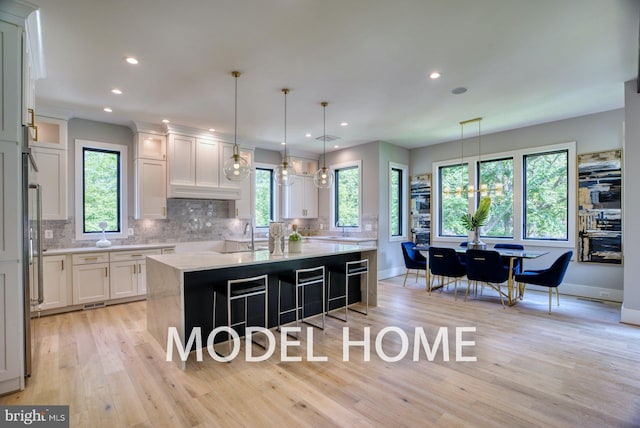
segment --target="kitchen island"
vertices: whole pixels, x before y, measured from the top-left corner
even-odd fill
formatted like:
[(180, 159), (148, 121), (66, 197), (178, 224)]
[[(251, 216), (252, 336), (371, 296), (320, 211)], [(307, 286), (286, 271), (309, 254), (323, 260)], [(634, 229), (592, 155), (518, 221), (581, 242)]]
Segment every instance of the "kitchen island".
[[(315, 243), (304, 243), (301, 252), (275, 256), (264, 250), (223, 254), (209, 251), (148, 256), (147, 261), (147, 329), (164, 348), (167, 344), (168, 328), (175, 327), (183, 344), (193, 328), (200, 327), (204, 338), (214, 329), (213, 314), (213, 293), (215, 289), (225, 286), (228, 279), (236, 279), (265, 274), (269, 274), (269, 327), (277, 327), (278, 289), (278, 274), (290, 272), (296, 269), (323, 265), (327, 268), (343, 266), (345, 262), (365, 258), (369, 258), (369, 272), (368, 295), (370, 305), (377, 305), (377, 247), (345, 244)], [(216, 325), (223, 325), (226, 318), (226, 303), (219, 301), (216, 310)], [(361, 288), (350, 287), (349, 303), (360, 299), (366, 277), (362, 275)], [(308, 314), (318, 313), (321, 309), (321, 297), (317, 296), (316, 306), (311, 301)], [(293, 302), (293, 287), (283, 287), (283, 299)], [(336, 275), (332, 275), (332, 281), (345, 281)], [(250, 305), (248, 313), (250, 319), (254, 310)], [(186, 363), (180, 362), (184, 369)], [(260, 318), (265, 314), (258, 313)]]

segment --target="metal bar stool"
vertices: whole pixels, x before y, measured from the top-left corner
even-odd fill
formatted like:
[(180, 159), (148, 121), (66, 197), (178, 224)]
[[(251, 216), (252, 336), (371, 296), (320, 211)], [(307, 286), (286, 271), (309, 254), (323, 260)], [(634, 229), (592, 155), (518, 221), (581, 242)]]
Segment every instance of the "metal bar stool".
[[(325, 266), (299, 269), (295, 270), (294, 275), (288, 274), (283, 274), (279, 275), (278, 292), (278, 329), (282, 324), (282, 316), (288, 313), (295, 312), (295, 317), (296, 327), (298, 327), (300, 321), (322, 330), (324, 330), (325, 326)], [(322, 291), (321, 289), (322, 312), (318, 315), (322, 315), (322, 326), (307, 321), (305, 314), (306, 299), (305, 298), (305, 287), (316, 285), (321, 283)], [(294, 288), (294, 303), (291, 309), (282, 310), (282, 295), (281, 291), (283, 282), (292, 284)], [(301, 303), (300, 300), (300, 288), (301, 290)], [(298, 315), (301, 309), (301, 317)]]
[[(344, 299), (344, 307), (345, 312), (344, 319), (329, 313), (332, 309), (327, 309), (327, 315), (341, 320), (347, 322), (347, 313), (349, 309), (368, 316), (368, 304), (369, 262), (367, 258), (355, 261), (350, 261), (345, 263), (344, 267), (339, 267), (331, 268), (329, 272), (329, 279), (328, 296), (327, 300), (328, 304), (332, 301)], [(349, 279), (354, 276), (359, 276), (364, 274), (366, 275), (365, 292), (365, 311), (361, 311), (350, 307), (348, 300), (349, 290)], [(344, 295), (342, 295), (331, 297), (331, 273), (342, 273), (345, 277), (345, 288)]]
[[(248, 316), (248, 300), (250, 297), (262, 295), (264, 300), (264, 327), (268, 329), (268, 274), (247, 278), (228, 280), (226, 287), (222, 292), (227, 295), (227, 327), (231, 329), (236, 326), (243, 325), (247, 328)], [(244, 317), (239, 321), (232, 324), (232, 302), (243, 298), (244, 308)], [(216, 315), (215, 317), (218, 291), (214, 290), (213, 309), (213, 325), (215, 329)], [(231, 334), (229, 336), (228, 345), (230, 354), (232, 351)], [(261, 346), (258, 342), (253, 342)]]

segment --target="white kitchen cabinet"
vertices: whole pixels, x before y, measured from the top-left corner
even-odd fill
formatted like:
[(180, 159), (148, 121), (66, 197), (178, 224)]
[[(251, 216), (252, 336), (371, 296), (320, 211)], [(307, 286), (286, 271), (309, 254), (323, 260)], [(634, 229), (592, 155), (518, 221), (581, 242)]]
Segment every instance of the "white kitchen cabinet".
[(318, 218), (318, 190), (314, 185), (312, 176), (299, 176), (297, 181), (293, 184), (284, 188), (283, 195), (283, 218)]
[(136, 219), (166, 219), (166, 214), (167, 195), (166, 188), (166, 162), (161, 160), (141, 159), (134, 160), (135, 176), (135, 209), (134, 214)]
[(165, 161), (166, 157), (167, 149), (166, 136), (148, 133), (138, 132), (136, 138), (134, 155), (134, 159), (147, 159)]
[[(3, 310), (3, 316), (0, 320), (0, 343), (3, 347), (3, 351), (0, 355), (0, 393), (6, 393), (20, 388), (21, 374), (21, 369), (23, 362), (23, 353), (14, 350), (21, 348), (13, 348), (6, 345), (20, 347), (23, 333), (22, 322), (23, 296), (21, 287), (16, 286), (21, 283), (21, 265), (14, 260), (12, 261), (0, 261), (0, 304)], [(15, 352), (3, 352), (11, 349)]]
[(37, 147), (62, 150), (66, 153), (68, 145), (68, 123), (66, 120), (43, 116), (35, 115), (35, 125), (37, 129), (37, 138), (33, 134), (29, 145), (32, 147)]
[(167, 197), (172, 198), (231, 199), (240, 199), (240, 188), (238, 184), (231, 186), (226, 183), (220, 183), (221, 163), (220, 142), (212, 139), (203, 138), (173, 134), (169, 134), (167, 154)]
[(21, 178), (21, 159), (20, 148), (17, 143), (12, 144), (10, 143), (0, 142), (0, 191), (3, 191), (0, 195), (0, 261), (12, 261), (17, 265), (16, 261), (20, 259), (22, 246), (21, 242), (22, 236), (21, 222), (22, 220), (20, 216), (21, 208), (20, 196)]
[(68, 216), (67, 203), (67, 151), (58, 149), (47, 148), (40, 146), (32, 148), (32, 153), (38, 167), (38, 172), (34, 174), (37, 183), (41, 185), (42, 191), (42, 216), (43, 220), (67, 220)]
[(72, 288), (73, 292), (72, 303), (75, 305), (96, 302), (103, 302), (109, 299), (110, 295), (109, 262), (109, 255), (106, 251), (102, 253), (78, 254), (72, 256), (72, 267), (73, 277)]
[(24, 103), (25, 115), (22, 114), (23, 97), (21, 81), (21, 77), (22, 69), (21, 65), (22, 59), (22, 27), (4, 21), (0, 21), (0, 40), (2, 40), (2, 48), (0, 52), (0, 84), (2, 89), (0, 92), (0, 101), (2, 104), (0, 110), (0, 140), (17, 142), (21, 140), (21, 127), (23, 123), (26, 124), (26, 114), (27, 104), (26, 99)]
[(54, 256), (43, 256), (43, 302), (38, 309), (42, 310), (53, 309), (67, 306), (70, 302), (69, 297), (69, 286), (70, 282), (68, 276), (70, 264), (66, 255), (58, 255)]
[(251, 166), (251, 172), (247, 178), (239, 182), (240, 192), (240, 199), (235, 201), (235, 211), (234, 216), (237, 218), (254, 218), (254, 209), (255, 201), (254, 203), (255, 181), (255, 169), (253, 166), (254, 151), (249, 149), (240, 149), (240, 154)]
[(151, 255), (162, 254), (161, 249), (156, 250), (126, 251), (111, 252), (110, 256), (111, 262), (111, 286), (110, 295), (111, 299), (141, 295), (146, 294), (146, 256)]
[(318, 161), (310, 159), (294, 157), (290, 157), (289, 161), (294, 168), (296, 172), (296, 174), (306, 176), (313, 176), (317, 169), (318, 165)]

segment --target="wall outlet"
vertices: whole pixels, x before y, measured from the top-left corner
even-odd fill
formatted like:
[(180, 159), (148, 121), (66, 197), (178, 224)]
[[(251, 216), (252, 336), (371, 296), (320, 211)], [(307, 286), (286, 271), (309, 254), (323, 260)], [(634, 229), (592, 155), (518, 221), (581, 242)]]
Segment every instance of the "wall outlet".
[(324, 226), (321, 222), (319, 225), (319, 229), (322, 230), (324, 229)]
[(365, 231), (372, 231), (372, 225), (370, 224), (365, 224)]
[(607, 298), (611, 297), (610, 296), (610, 293), (608, 292), (600, 292), (600, 297)]
[(45, 239), (53, 239), (53, 234), (52, 230), (46, 230), (45, 229), (44, 234)]
[(128, 236), (133, 236), (134, 234), (134, 229), (132, 228), (128, 228)]

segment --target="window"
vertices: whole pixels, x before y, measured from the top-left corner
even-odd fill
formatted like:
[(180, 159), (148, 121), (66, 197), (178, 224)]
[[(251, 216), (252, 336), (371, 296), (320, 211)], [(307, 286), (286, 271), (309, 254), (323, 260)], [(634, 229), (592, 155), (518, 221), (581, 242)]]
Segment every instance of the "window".
[(467, 195), (463, 190), (467, 188), (469, 179), (468, 170), (468, 164), (459, 164), (455, 165), (443, 166), (438, 169), (439, 181), (439, 228), (441, 236), (467, 237), (467, 232), (459, 219), (468, 212), (469, 206)]
[(360, 161), (332, 167), (335, 177), (333, 196), (333, 225), (337, 228), (347, 227), (356, 228), (360, 228), (361, 210), (360, 190), (361, 180), (360, 172), (361, 174)]
[(126, 146), (80, 140), (76, 140), (76, 219), (76, 239), (97, 239), (96, 235), (100, 234), (102, 230), (99, 224), (103, 221), (107, 223), (106, 231), (112, 238), (125, 238), (127, 234), (127, 225), (126, 194), (127, 184), (126, 166), (127, 150)]
[[(495, 160), (483, 161), (478, 165), (481, 196), (485, 196), (488, 193), (492, 197), (491, 214), (487, 224), (482, 228), (482, 236), (506, 238), (513, 238), (514, 233), (513, 184), (513, 158), (504, 158)], [(487, 191), (483, 193), (482, 189), (486, 185)], [(501, 189), (497, 193), (496, 189)], [(479, 204), (479, 198), (477, 200)]]
[(407, 187), (408, 166), (392, 163), (390, 163), (389, 172), (389, 231), (390, 239), (401, 240), (406, 239), (407, 200), (406, 199)]
[(269, 227), (269, 222), (275, 220), (275, 199), (273, 173), (273, 169), (262, 167), (256, 167), (255, 174), (255, 227)]
[[(478, 156), (469, 156), (461, 163), (460, 159), (433, 163), (434, 183), (433, 203), (435, 207), (432, 222), (436, 227), (434, 241), (454, 243), (466, 238), (469, 232), (462, 227), (460, 220), (461, 216), (473, 211), (483, 195), (488, 194), (492, 199), (488, 223), (481, 228), (483, 240), (491, 244), (506, 241), (530, 245), (548, 246), (551, 240), (557, 246), (569, 248), (575, 245), (576, 190), (570, 183), (576, 183), (575, 142), (564, 143), (485, 155), (480, 161)], [(480, 191), (467, 193), (467, 189), (475, 189)]]
[(525, 216), (524, 227), (524, 239), (568, 240), (568, 150), (554, 152), (540, 153), (524, 156), (524, 178), (525, 186), (524, 209)]

